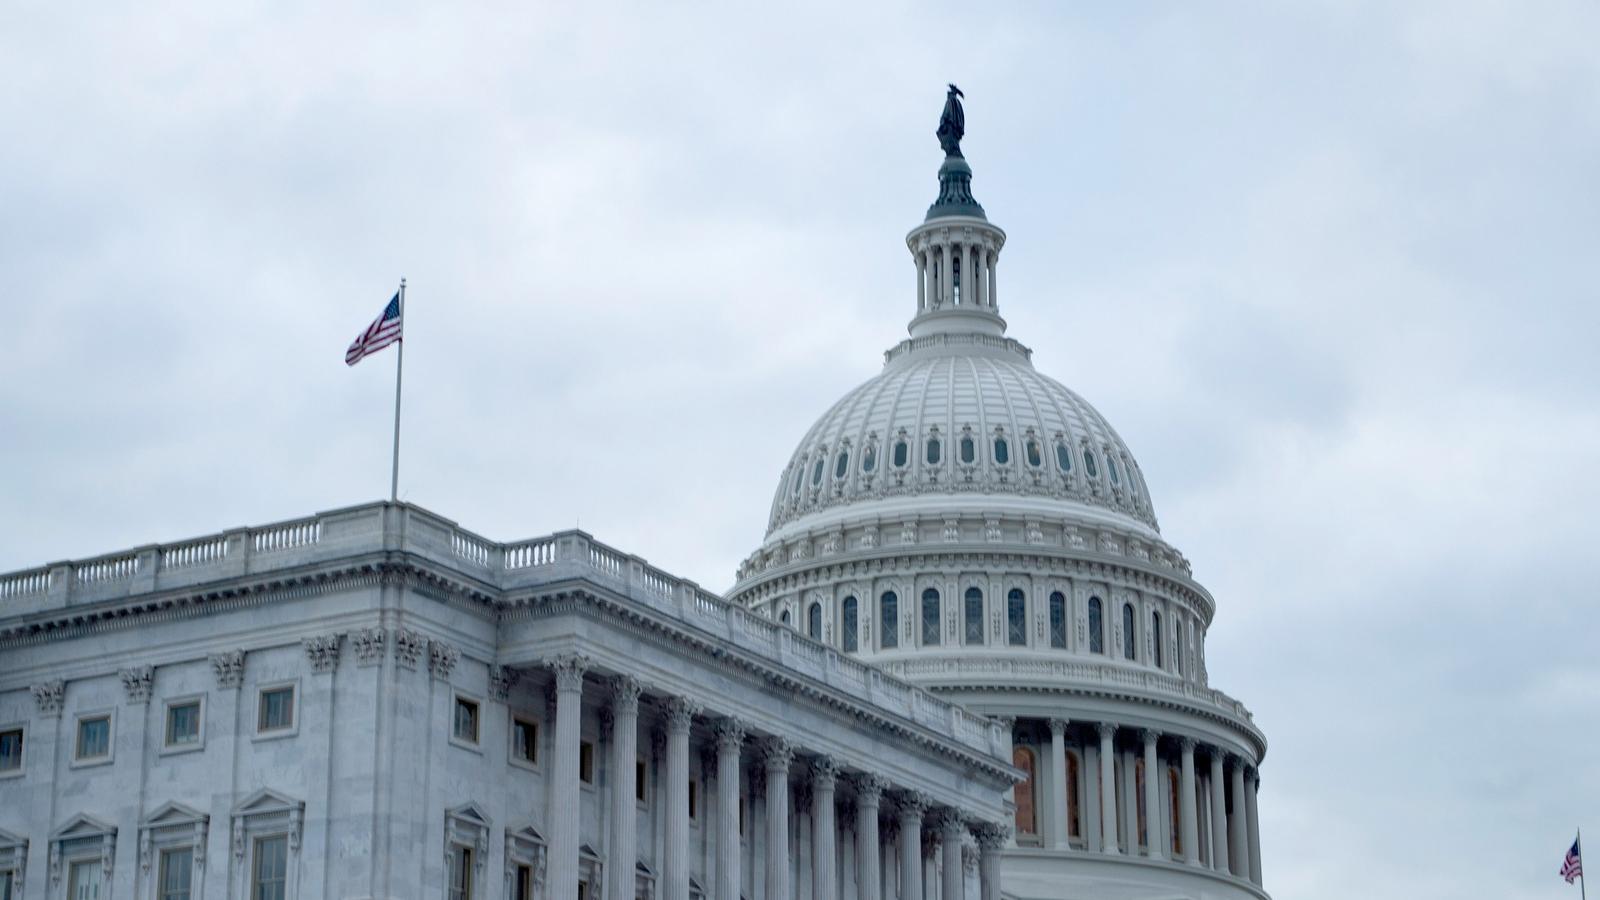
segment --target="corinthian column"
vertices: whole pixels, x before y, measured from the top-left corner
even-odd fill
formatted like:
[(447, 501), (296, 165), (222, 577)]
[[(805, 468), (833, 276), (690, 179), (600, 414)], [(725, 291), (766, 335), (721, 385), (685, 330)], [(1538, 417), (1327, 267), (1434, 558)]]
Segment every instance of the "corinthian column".
[(636, 845), (637, 837), (636, 769), (637, 749), (637, 716), (641, 685), (635, 678), (624, 675), (613, 679), (610, 686), (612, 695), (611, 710), (612, 726), (610, 743), (612, 751), (611, 770), (613, 774), (610, 796), (611, 824), (610, 895), (623, 898), (634, 891), (633, 876), (637, 859)]
[(740, 763), (741, 749), (746, 733), (743, 723), (730, 717), (718, 720), (713, 727), (717, 746), (718, 821), (716, 891), (716, 900), (740, 900), (741, 868), (741, 843), (739, 829)]
[(923, 900), (921, 857), (922, 827), (925, 812), (929, 805), (929, 798), (916, 792), (907, 792), (898, 798), (899, 821), (900, 881), (900, 900)]
[(938, 810), (933, 822), (941, 837), (942, 873), (941, 877), (942, 887), (941, 900), (964, 900), (963, 842), (966, 831), (966, 826), (959, 812), (950, 808)]
[(1160, 780), (1161, 774), (1158, 769), (1157, 743), (1161, 734), (1153, 730), (1146, 729), (1141, 732), (1143, 743), (1144, 769), (1144, 801), (1147, 833), (1147, 855), (1152, 858), (1164, 858), (1166, 854), (1162, 824), (1163, 819), (1160, 798)]
[(1251, 880), (1258, 885), (1262, 885), (1262, 879), (1257, 796), (1259, 789), (1259, 770), (1252, 769), (1248, 774), (1246, 786), (1246, 807), (1248, 818), (1248, 840), (1250, 864), (1249, 868)]
[(1069, 843), (1070, 824), (1068, 820), (1068, 776), (1064, 743), (1064, 732), (1068, 722), (1063, 719), (1052, 719), (1049, 723), (1051, 738), (1050, 757), (1051, 813), (1053, 846), (1057, 849), (1066, 849)]
[(663, 868), (667, 900), (689, 900), (688, 870), (688, 837), (690, 826), (688, 811), (688, 739), (693, 718), (700, 710), (700, 704), (683, 697), (670, 697), (666, 705), (667, 719), (665, 841)]
[(926, 311), (927, 307), (926, 288), (927, 279), (926, 262), (926, 250), (918, 250), (915, 256), (915, 262), (917, 273), (917, 308), (919, 314)]
[(1209, 776), (1211, 800), (1212, 868), (1225, 873), (1229, 870), (1229, 842), (1227, 828), (1224, 763), (1222, 750), (1213, 747), (1210, 752), (1210, 772)]
[(1200, 859), (1196, 810), (1196, 779), (1194, 761), (1195, 739), (1186, 736), (1180, 739), (1181, 759), (1180, 797), (1181, 841), (1184, 861), (1191, 865), (1200, 865)]
[(761, 750), (765, 774), (766, 790), (767, 845), (766, 860), (766, 897), (789, 899), (790, 849), (788, 833), (789, 807), (789, 789), (788, 774), (794, 755), (793, 746), (782, 737), (772, 737), (763, 743)]
[(1009, 835), (1009, 829), (996, 823), (982, 823), (974, 829), (979, 848), (979, 864), (981, 900), (1001, 900), (999, 879), (1000, 875), (1000, 855)]
[(812, 763), (813, 867), (813, 900), (835, 900), (838, 876), (835, 844), (837, 833), (835, 822), (835, 794), (837, 778), (837, 766), (832, 759), (824, 756), (816, 758)]
[(858, 776), (854, 779), (857, 815), (856, 820), (857, 900), (879, 900), (880, 891), (879, 836), (878, 819), (882, 793), (885, 787), (884, 779), (871, 773)]
[(548, 846), (550, 882), (553, 896), (576, 897), (578, 890), (578, 858), (581, 809), (579, 787), (580, 720), (584, 676), (591, 662), (585, 657), (572, 654), (559, 657), (549, 665), (554, 674), (556, 689), (554, 747), (549, 788), (552, 818)]
[(1118, 854), (1117, 839), (1117, 796), (1114, 773), (1115, 753), (1113, 741), (1117, 726), (1109, 723), (1098, 723), (1097, 728), (1100, 740), (1099, 762), (1101, 813), (1101, 848), (1103, 853)]
[(1244, 761), (1235, 756), (1231, 761), (1231, 789), (1233, 804), (1233, 815), (1230, 821), (1229, 841), (1232, 852), (1232, 873), (1241, 878), (1248, 877), (1250, 868), (1246, 803), (1244, 784)]

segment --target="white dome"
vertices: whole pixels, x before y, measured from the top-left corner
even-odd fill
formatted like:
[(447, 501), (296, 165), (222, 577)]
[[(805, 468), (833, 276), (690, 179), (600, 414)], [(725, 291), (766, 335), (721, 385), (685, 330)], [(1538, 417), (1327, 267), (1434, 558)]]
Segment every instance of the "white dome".
[(973, 332), (934, 333), (905, 341), (888, 352), (885, 369), (841, 398), (809, 429), (785, 468), (773, 502), (768, 532), (801, 530), (851, 513), (842, 507), (903, 498), (927, 498), (917, 505), (936, 511), (947, 509), (952, 495), (981, 495), (988, 507), (1003, 506), (1008, 498), (1039, 512), (1113, 515), (1135, 531), (1157, 533), (1157, 523), (1139, 466), (1120, 437), (1100, 413), (1075, 392), (1033, 369), (1029, 350), (1013, 339)]

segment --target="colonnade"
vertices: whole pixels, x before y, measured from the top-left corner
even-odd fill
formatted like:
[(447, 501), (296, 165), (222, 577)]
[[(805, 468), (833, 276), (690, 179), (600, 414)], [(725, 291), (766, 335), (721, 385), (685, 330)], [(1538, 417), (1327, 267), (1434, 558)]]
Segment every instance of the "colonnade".
[[(916, 789), (894, 786), (878, 774), (863, 771), (844, 773), (832, 756), (803, 750), (800, 736), (776, 734), (758, 736), (736, 716), (710, 713), (698, 699), (682, 696), (655, 697), (664, 714), (664, 858), (660, 860), (661, 900), (690, 900), (690, 733), (698, 719), (711, 730), (717, 782), (715, 860), (708, 859), (706, 876), (717, 900), (741, 900), (742, 873), (740, 783), (748, 752), (755, 757), (764, 787), (764, 819), (755, 824), (766, 836), (763, 878), (766, 900), (842, 900), (840, 886), (851, 887), (854, 900), (926, 900), (923, 880), (935, 852), (944, 859), (937, 900), (966, 900), (967, 838), (974, 837), (981, 900), (999, 900), (999, 854), (1009, 839), (1009, 829), (997, 823), (974, 820), (960, 809), (937, 805)], [(549, 663), (554, 679), (547, 846), (549, 898), (579, 897), (582, 810), (579, 802), (580, 724), (590, 661), (580, 655), (566, 655)], [(611, 778), (607, 810), (610, 850), (606, 865), (606, 900), (632, 900), (638, 860), (635, 764), (642, 683), (627, 674), (604, 677)], [(790, 828), (809, 830), (811, 853), (808, 860), (809, 899), (790, 880), (798, 870)], [(809, 816), (790, 808), (791, 797), (805, 798)], [(886, 813), (891, 834), (880, 833), (880, 817)], [(924, 839), (930, 828), (939, 836), (936, 845)], [(802, 780), (807, 790), (797, 794), (793, 788)]]
[(952, 306), (974, 307), (993, 311), (997, 308), (996, 275), (997, 249), (981, 240), (966, 241), (953, 240), (948, 242), (931, 243), (914, 251), (917, 274), (918, 314)]
[[(1086, 733), (1064, 718), (1043, 722), (1048, 729), (1048, 771), (1031, 762), (1033, 729), (1018, 730), (1016, 762), (1033, 775), (1016, 790), (1032, 792), (1047, 827), (1040, 829), (1038, 819), (1023, 821), (1035, 804), (1019, 801), (1018, 840), (1065, 851), (1080, 847), (1085, 851), (1170, 860), (1262, 883), (1257, 797), (1260, 781), (1255, 765), (1238, 754), (1187, 735), (1170, 736), (1149, 728), (1132, 729), (1105, 722), (1083, 723), (1093, 727)], [(1074, 782), (1068, 763), (1070, 741), (1078, 773)], [(1069, 809), (1069, 790), (1077, 793), (1076, 818)], [(1203, 754), (1207, 766), (1203, 776), (1197, 769), (1197, 753)], [(1069, 833), (1078, 825), (1077, 840)]]

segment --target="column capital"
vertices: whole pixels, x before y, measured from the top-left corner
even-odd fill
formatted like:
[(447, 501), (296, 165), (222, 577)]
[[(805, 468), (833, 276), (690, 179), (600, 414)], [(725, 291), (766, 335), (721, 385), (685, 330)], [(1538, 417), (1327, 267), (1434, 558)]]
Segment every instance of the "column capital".
[(861, 773), (852, 777), (851, 781), (856, 794), (858, 804), (874, 807), (879, 806), (882, 795), (887, 786), (886, 779), (874, 773)]
[(638, 704), (643, 688), (642, 682), (631, 676), (624, 674), (615, 676), (610, 680), (611, 704), (614, 711), (621, 714), (636, 714), (638, 710)]
[(1010, 829), (1002, 824), (991, 822), (980, 822), (974, 824), (972, 828), (980, 848), (984, 851), (996, 851), (1004, 846), (1010, 835)]
[(719, 718), (712, 726), (718, 750), (735, 751), (740, 749), (745, 740), (747, 732), (744, 723), (740, 720), (732, 716)]
[(1192, 754), (1198, 745), (1198, 740), (1191, 736), (1185, 735), (1179, 737), (1179, 742), (1181, 750), (1186, 753)]
[(558, 656), (547, 663), (555, 677), (555, 684), (558, 691), (569, 692), (582, 691), (584, 676), (593, 663), (590, 658), (580, 654), (570, 653)]
[(1102, 740), (1113, 739), (1118, 728), (1114, 723), (1101, 722), (1096, 724), (1096, 729), (1099, 735)]
[(61, 679), (54, 680), (32, 685), (31, 690), (39, 715), (46, 717), (61, 717), (65, 682)]
[(924, 794), (916, 791), (907, 790), (898, 792), (895, 797), (897, 807), (901, 819), (912, 818), (921, 821), (932, 804), (931, 798)]
[(929, 820), (932, 827), (940, 833), (946, 839), (959, 839), (964, 835), (967, 826), (964, 818), (958, 810), (950, 807), (941, 807), (933, 812)]
[(1148, 728), (1144, 728), (1140, 730), (1140, 736), (1143, 743), (1147, 745), (1151, 745), (1157, 743), (1163, 735), (1159, 730)]
[(1062, 736), (1070, 723), (1070, 720), (1065, 718), (1051, 718), (1048, 723), (1052, 737)]
[(665, 706), (668, 734), (687, 734), (694, 717), (701, 712), (703, 707), (697, 701), (681, 696), (672, 696), (667, 699)]
[(759, 750), (759, 754), (765, 769), (771, 775), (786, 775), (794, 759), (794, 747), (791, 742), (780, 736), (773, 736), (762, 741)]
[(830, 757), (825, 755), (814, 757), (810, 765), (812, 782), (815, 789), (832, 791), (836, 788), (839, 771), (837, 762)]

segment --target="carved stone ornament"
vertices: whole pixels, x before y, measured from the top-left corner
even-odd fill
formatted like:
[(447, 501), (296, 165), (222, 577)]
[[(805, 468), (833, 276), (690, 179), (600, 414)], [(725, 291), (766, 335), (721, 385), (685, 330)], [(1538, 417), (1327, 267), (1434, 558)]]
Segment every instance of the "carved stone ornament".
[(571, 692), (581, 692), (585, 674), (591, 666), (591, 661), (588, 657), (578, 654), (563, 654), (548, 663), (555, 677), (555, 686), (558, 691)]
[(712, 726), (718, 749), (738, 750), (744, 742), (747, 732), (744, 723), (733, 717), (724, 717), (717, 720)]
[(998, 543), (1002, 541), (1003, 537), (1003, 533), (998, 519), (987, 519), (985, 529), (985, 538), (988, 543)]
[(488, 686), (491, 699), (503, 703), (508, 701), (511, 688), (519, 678), (519, 672), (514, 668), (498, 665), (491, 665), (488, 670)]
[(960, 541), (961, 537), (959, 520), (955, 518), (946, 518), (944, 522), (942, 535), (943, 539), (946, 543), (956, 543)]
[(432, 677), (441, 680), (447, 681), (460, 658), (460, 650), (453, 645), (439, 640), (430, 640), (429, 645), (429, 670)]
[(1004, 846), (1010, 835), (1010, 829), (1002, 824), (991, 822), (983, 822), (973, 825), (973, 830), (979, 846), (983, 851), (996, 851)]
[(237, 689), (241, 686), (245, 659), (244, 650), (233, 650), (210, 655), (210, 661), (216, 677), (218, 687), (222, 689)]
[(864, 530), (860, 540), (860, 544), (863, 549), (873, 549), (877, 547), (879, 542), (878, 529), (877, 525), (868, 525)]
[(362, 668), (380, 664), (386, 647), (386, 633), (381, 627), (367, 627), (351, 633), (351, 643), (356, 656), (357, 665)]
[(921, 822), (932, 803), (931, 798), (924, 794), (914, 791), (900, 792), (896, 797), (896, 805), (902, 818), (913, 818)]
[(243, 821), (239, 819), (235, 819), (232, 823), (231, 836), (231, 849), (233, 857), (237, 860), (242, 860), (244, 855), (245, 846)]
[(927, 819), (931, 831), (939, 833), (941, 838), (959, 840), (964, 836), (966, 828), (965, 820), (958, 810), (948, 807), (943, 807), (936, 810)]
[(977, 867), (979, 860), (979, 855), (978, 848), (972, 845), (963, 845), (962, 852), (963, 868), (968, 872), (974, 871)]
[(855, 776), (851, 779), (855, 791), (857, 803), (872, 806), (878, 806), (881, 800), (882, 795), (887, 786), (887, 781), (882, 777), (874, 773), (862, 773)]
[(777, 774), (787, 773), (794, 758), (794, 745), (786, 739), (778, 736), (768, 738), (761, 744), (760, 755), (764, 767), (768, 773)]
[(150, 700), (153, 677), (153, 667), (148, 665), (142, 665), (121, 670), (120, 674), (126, 693), (129, 702), (135, 704), (144, 704)]
[(330, 673), (336, 670), (339, 660), (341, 645), (344, 636), (342, 632), (302, 638), (302, 645), (313, 671), (317, 673)]
[(836, 761), (827, 756), (818, 756), (811, 761), (811, 783), (815, 791), (833, 791), (836, 787), (839, 770)]
[(678, 732), (687, 733), (694, 717), (702, 711), (702, 705), (691, 699), (679, 696), (673, 696), (666, 701), (666, 718), (669, 732)]
[(394, 630), (392, 634), (394, 650), (394, 657), (397, 664), (408, 669), (415, 669), (427, 643), (426, 638), (418, 632), (403, 628)]

